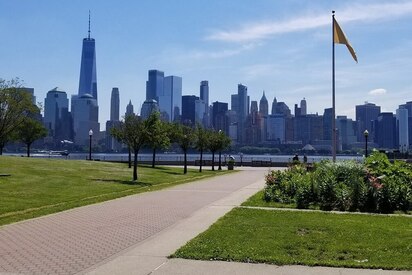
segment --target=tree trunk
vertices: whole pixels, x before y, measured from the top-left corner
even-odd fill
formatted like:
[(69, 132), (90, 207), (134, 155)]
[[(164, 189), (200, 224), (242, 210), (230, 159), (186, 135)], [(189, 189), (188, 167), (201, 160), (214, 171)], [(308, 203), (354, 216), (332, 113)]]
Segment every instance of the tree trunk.
[(138, 150), (135, 150), (134, 153), (134, 157), (133, 172), (133, 181), (137, 181), (138, 177), (137, 176), (137, 165), (138, 157), (137, 159), (138, 154)]
[(187, 152), (185, 149), (184, 154), (184, 174), (187, 174)]
[(31, 143), (27, 143), (27, 157), (30, 157), (30, 149)]
[(202, 172), (202, 168), (203, 156), (203, 150), (200, 150), (200, 165), (199, 172)]
[(0, 146), (0, 155), (4, 154), (3, 153), (3, 147), (4, 147), (1, 143)]
[(132, 148), (128, 147), (128, 164), (129, 166), (127, 167), (131, 168), (131, 149)]
[(152, 164), (152, 168), (155, 168), (155, 160), (156, 152), (156, 148), (153, 148), (153, 153)]
[(221, 151), (219, 151), (219, 165), (218, 170), (222, 170), (221, 163)]
[(212, 151), (212, 171), (216, 170), (214, 168), (214, 160), (215, 156), (214, 158), (215, 154), (215, 153), (216, 152)]

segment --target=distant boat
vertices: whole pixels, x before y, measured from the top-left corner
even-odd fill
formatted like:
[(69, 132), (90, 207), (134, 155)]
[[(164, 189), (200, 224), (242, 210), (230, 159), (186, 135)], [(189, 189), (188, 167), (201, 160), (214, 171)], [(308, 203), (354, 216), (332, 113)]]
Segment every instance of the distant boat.
[(49, 151), (49, 155), (57, 155), (68, 156), (69, 154), (70, 153), (66, 150), (62, 151)]

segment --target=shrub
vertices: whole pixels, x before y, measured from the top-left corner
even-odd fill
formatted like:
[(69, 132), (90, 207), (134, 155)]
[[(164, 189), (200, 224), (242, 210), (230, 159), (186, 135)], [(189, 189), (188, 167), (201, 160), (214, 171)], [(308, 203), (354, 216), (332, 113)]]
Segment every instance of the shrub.
[(352, 161), (346, 161), (334, 163), (327, 161), (323, 161), (315, 165), (313, 172), (307, 172), (306, 167), (300, 164), (292, 165), (287, 171), (272, 171), (267, 175), (264, 196), (265, 200), (286, 203), (296, 203), (298, 208), (308, 208), (312, 205), (317, 205), (323, 210), (360, 211), (390, 213), (396, 210), (409, 211), (412, 205), (412, 166), (402, 161), (395, 161), (392, 165), (385, 155), (375, 151), (363, 164)]

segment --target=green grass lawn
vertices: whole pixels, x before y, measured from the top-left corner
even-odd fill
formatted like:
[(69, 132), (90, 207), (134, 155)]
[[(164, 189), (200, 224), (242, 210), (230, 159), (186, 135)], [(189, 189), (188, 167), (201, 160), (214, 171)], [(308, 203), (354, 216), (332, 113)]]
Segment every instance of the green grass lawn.
[(268, 202), (264, 200), (264, 192), (262, 189), (243, 203), (242, 202), (242, 206), (249, 206), (266, 207), (285, 208), (297, 208), (296, 203), (292, 203), (288, 204), (270, 201)]
[(310, 212), (306, 212), (236, 208), (220, 219), (205, 232), (201, 234), (174, 253), (171, 257), (194, 259), (270, 263), (280, 265), (294, 264), (316, 266), (314, 265), (344, 267), (396, 269), (412, 270), (412, 221), (411, 217), (375, 215), (341, 214)]
[(138, 170), (139, 182), (132, 182), (132, 169), (128, 168), (127, 164), (90, 161), (83, 161), (52, 159), (43, 159), (0, 156), (0, 174), (12, 174), (7, 177), (0, 177), (0, 225), (40, 216), (76, 207), (112, 199), (137, 193), (155, 190), (179, 184), (228, 172), (227, 170), (213, 171), (206, 169), (201, 173), (193, 169), (189, 169), (187, 174), (183, 175), (183, 167), (159, 167), (155, 169), (145, 166), (139, 166)]

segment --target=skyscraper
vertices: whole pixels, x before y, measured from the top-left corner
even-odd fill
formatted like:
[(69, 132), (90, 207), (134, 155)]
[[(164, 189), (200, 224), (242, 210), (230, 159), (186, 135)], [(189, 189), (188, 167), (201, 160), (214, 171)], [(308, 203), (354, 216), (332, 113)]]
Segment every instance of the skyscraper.
[(306, 98), (303, 98), (300, 103), (301, 115), (307, 115), (307, 103), (305, 99)]
[(245, 135), (244, 128), (247, 116), (249, 112), (249, 98), (247, 94), (247, 87), (241, 84), (238, 84), (238, 92), (237, 96), (238, 102), (238, 110), (237, 114), (238, 120), (238, 140), (240, 144), (244, 143), (245, 141)]
[(80, 72), (79, 89), (78, 93), (79, 97), (85, 94), (90, 94), (97, 101), (98, 97), (97, 96), (97, 88), (96, 65), (95, 39), (90, 37), (90, 11), (89, 14), (89, 20), (88, 37), (83, 39), (82, 51)]
[(356, 105), (356, 120), (358, 124), (358, 132), (357, 134), (358, 142), (363, 142), (364, 140), (364, 136), (363, 134), (365, 130), (368, 130), (369, 134), (370, 141), (372, 142), (375, 135), (374, 136), (373, 129), (373, 124), (374, 122), (378, 117), (381, 111), (381, 107), (376, 105), (372, 103), (366, 103), (363, 105)]
[(111, 102), (110, 117), (110, 121), (119, 121), (119, 107), (120, 103), (119, 94), (119, 89), (116, 87), (115, 86), (112, 90), (111, 97)]
[(163, 90), (159, 96), (158, 94), (158, 102), (160, 111), (163, 119), (169, 121), (169, 122), (179, 120), (180, 118), (182, 99), (181, 100), (182, 94), (182, 78), (177, 76), (168, 76), (164, 77), (163, 86)]
[(45, 99), (44, 110), (44, 124), (48, 131), (49, 136), (53, 137), (53, 141), (59, 145), (61, 140), (72, 140), (72, 129), (71, 116), (68, 111), (68, 107), (69, 103), (66, 92), (60, 90), (56, 87), (48, 92)]
[(200, 100), (202, 100), (204, 102), (205, 106), (205, 112), (203, 121), (203, 125), (206, 127), (209, 127), (210, 125), (209, 103), (209, 88), (208, 81), (205, 80), (200, 82)]
[(149, 70), (148, 73), (148, 79), (146, 82), (146, 100), (154, 100), (159, 101), (159, 95), (162, 95), (163, 93), (164, 76), (164, 72), (157, 70)]
[(106, 122), (106, 135), (105, 139), (106, 145), (106, 150), (109, 151), (120, 151), (121, 149), (121, 143), (120, 143), (113, 137), (111, 133), (111, 129), (120, 125), (119, 116), (119, 107), (120, 103), (119, 94), (119, 90), (116, 86), (112, 89), (111, 96), (111, 97), (110, 120)]
[(263, 90), (263, 94), (261, 100), (260, 98), (259, 107), (259, 111), (262, 116), (268, 116), (268, 101), (265, 95), (265, 93)]
[(228, 126), (228, 122), (229, 122), (227, 115), (228, 109), (228, 103), (226, 103), (215, 101), (217, 102), (213, 102), (213, 110), (212, 121), (212, 125), (215, 130), (223, 130), (227, 135), (229, 130)]
[(94, 39), (90, 37), (90, 11), (89, 14), (89, 20), (88, 37), (83, 39), (80, 74), (79, 87), (78, 95), (72, 95), (71, 104), (71, 109), (73, 121), (74, 139), (78, 145), (87, 145), (89, 138), (89, 130), (93, 130), (93, 142), (97, 141), (96, 137), (98, 137), (100, 132), (100, 127), (98, 117), (99, 110), (98, 107), (98, 103), (96, 69), (96, 64), (95, 41)]
[(126, 107), (125, 117), (129, 115), (135, 115), (134, 111), (134, 107), (132, 103), (131, 104), (131, 100), (129, 100), (129, 102), (127, 106)]
[(409, 151), (409, 145), (408, 116), (408, 109), (404, 108), (400, 108), (396, 110), (397, 131), (399, 149), (402, 153), (405, 152)]

